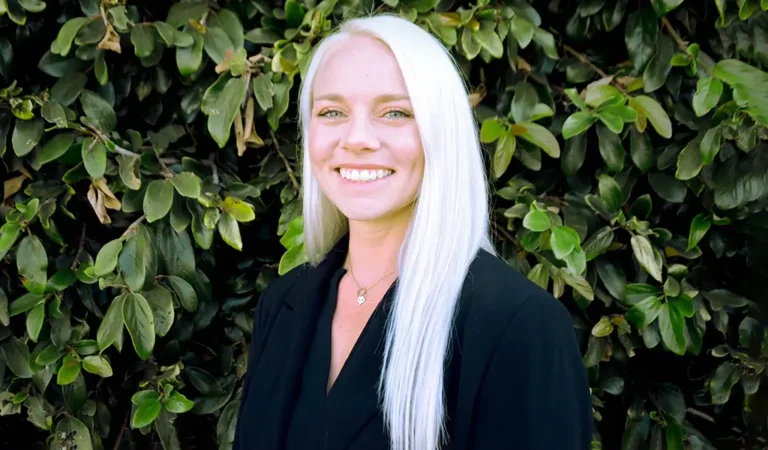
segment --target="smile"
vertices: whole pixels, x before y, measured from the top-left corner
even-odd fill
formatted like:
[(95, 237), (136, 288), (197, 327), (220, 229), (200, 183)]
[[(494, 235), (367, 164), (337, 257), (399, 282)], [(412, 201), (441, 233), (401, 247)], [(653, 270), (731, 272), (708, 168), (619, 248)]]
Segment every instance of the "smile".
[(368, 182), (382, 179), (391, 175), (393, 171), (389, 169), (374, 169), (368, 170), (362, 169), (351, 169), (342, 167), (342, 168), (337, 169), (343, 179), (358, 182)]

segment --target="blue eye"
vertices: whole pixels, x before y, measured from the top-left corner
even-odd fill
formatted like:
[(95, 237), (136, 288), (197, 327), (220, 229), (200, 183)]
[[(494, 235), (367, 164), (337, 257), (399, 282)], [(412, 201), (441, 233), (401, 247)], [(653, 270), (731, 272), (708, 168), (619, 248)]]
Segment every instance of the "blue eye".
[(410, 114), (405, 111), (396, 109), (394, 109), (386, 112), (387, 117), (392, 118), (406, 118), (410, 117)]
[(341, 112), (337, 110), (324, 110), (326, 111), (321, 111), (318, 115), (322, 117), (336, 118), (341, 116)]

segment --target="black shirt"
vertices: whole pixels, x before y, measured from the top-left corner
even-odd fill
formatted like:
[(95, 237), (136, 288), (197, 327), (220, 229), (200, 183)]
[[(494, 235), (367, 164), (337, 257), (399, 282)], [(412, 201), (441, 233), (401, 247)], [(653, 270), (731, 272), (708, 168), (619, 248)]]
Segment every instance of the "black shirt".
[[(590, 391), (572, 319), (565, 306), (496, 256), (481, 249), (470, 267), (461, 291), (445, 369), (446, 427), (451, 443), (440, 450), (488, 450), (512, 448), (522, 450), (589, 450), (593, 427)], [(244, 381), (233, 450), (279, 450), (300, 448), (318, 450), (390, 450), (389, 440), (377, 391), (383, 357), (387, 302), (383, 300), (369, 320), (327, 397), (324, 396), (330, 361), (330, 324), (335, 306), (335, 291), (338, 287), (348, 243), (345, 236), (318, 266), (302, 265), (274, 281), (263, 294), (255, 310), (252, 341), (249, 348), (248, 367)], [(581, 341), (586, 342), (587, 329)]]
[[(332, 319), (335, 311), (340, 281), (347, 271), (340, 267), (333, 275), (330, 281), (314, 334), (313, 340), (304, 366), (301, 384), (286, 438), (286, 450), (307, 450), (315, 448), (313, 442), (306, 436), (317, 435), (317, 432), (329, 426), (326, 421), (329, 416), (326, 412), (326, 390), (330, 368), (331, 351)], [(384, 344), (383, 335), (384, 325), (394, 289), (392, 284), (370, 316), (348, 356), (347, 363), (354, 358), (374, 358), (377, 356), (371, 350), (382, 349)], [(336, 381), (345, 375), (346, 361)], [(334, 395), (335, 382), (327, 396)], [(376, 386), (369, 386), (373, 395), (376, 395)]]

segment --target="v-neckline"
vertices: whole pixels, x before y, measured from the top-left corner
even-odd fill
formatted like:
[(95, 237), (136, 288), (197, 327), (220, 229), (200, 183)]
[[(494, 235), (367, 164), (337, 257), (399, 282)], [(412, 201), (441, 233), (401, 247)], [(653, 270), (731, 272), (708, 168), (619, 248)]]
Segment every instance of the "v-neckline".
[(336, 389), (337, 385), (342, 381), (345, 374), (351, 370), (353, 370), (348, 367), (355, 363), (354, 357), (367, 338), (368, 332), (377, 318), (385, 304), (393, 293), (397, 280), (396, 278), (390, 285), (382, 298), (371, 313), (345, 360), (334, 381), (329, 390), (328, 387), (328, 380), (330, 376), (330, 371), (332, 352), (332, 333), (333, 317), (335, 313), (339, 287), (342, 277), (346, 274), (347, 270), (342, 267), (337, 272), (332, 279), (332, 287), (327, 300), (331, 304), (326, 306), (329, 310), (324, 314), (323, 321), (324, 328), (322, 335), (323, 343), (322, 341), (323, 383), (322, 389), (323, 395), (323, 400), (327, 402)]

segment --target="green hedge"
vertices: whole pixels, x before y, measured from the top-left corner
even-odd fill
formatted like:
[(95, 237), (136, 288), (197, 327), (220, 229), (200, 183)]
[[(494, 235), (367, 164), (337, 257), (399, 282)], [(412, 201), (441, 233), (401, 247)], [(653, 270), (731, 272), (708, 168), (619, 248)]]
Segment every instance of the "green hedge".
[(312, 47), (344, 17), (391, 10), (435, 33), (450, 48), (468, 79), (486, 153), (494, 200), (494, 237), (506, 260), (569, 307), (581, 339), (597, 425), (593, 447), (611, 449), (765, 449), (768, 411), (766, 293), (768, 274), (768, 72), (768, 0), (567, 0), (460, 3), (449, 0), (341, 0), (268, 2), (264, 0), (162, 2), (1, 0), (0, 5), (0, 139), (5, 172), (0, 243), (0, 444), (4, 448), (127, 448), (231, 448), (257, 294), (275, 278), (303, 261), (295, 98)]

